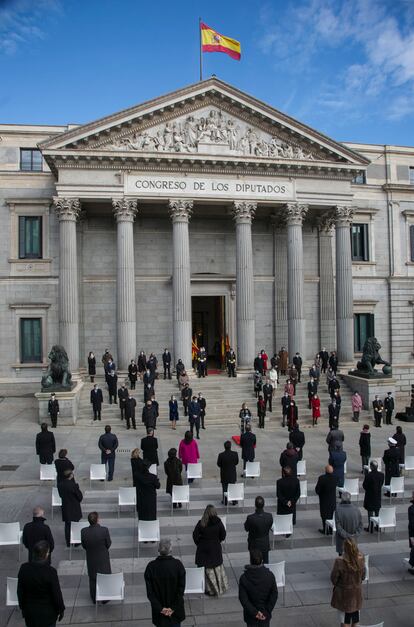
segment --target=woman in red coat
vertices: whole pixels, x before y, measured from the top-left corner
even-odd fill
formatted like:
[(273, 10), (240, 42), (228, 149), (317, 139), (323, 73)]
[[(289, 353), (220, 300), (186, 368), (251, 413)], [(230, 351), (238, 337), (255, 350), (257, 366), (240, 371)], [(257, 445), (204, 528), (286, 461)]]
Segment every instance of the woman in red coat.
[(267, 375), (266, 374), (268, 367), (268, 358), (269, 360), (267, 353), (266, 354), (265, 350), (261, 350), (261, 358), (263, 362), (263, 375)]
[(318, 417), (319, 419), (321, 414), (320, 411), (320, 400), (317, 394), (314, 394), (313, 398), (311, 399), (312, 417), (312, 426), (313, 426), (317, 425)]

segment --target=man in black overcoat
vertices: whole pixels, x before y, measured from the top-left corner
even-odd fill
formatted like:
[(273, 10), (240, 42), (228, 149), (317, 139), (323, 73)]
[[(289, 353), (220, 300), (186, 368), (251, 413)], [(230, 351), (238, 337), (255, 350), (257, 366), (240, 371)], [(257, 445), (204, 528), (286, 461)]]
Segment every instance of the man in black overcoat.
[(56, 450), (55, 438), (53, 433), (48, 431), (47, 423), (41, 423), (41, 432), (36, 435), (36, 440), (35, 444), (36, 448), (36, 453), (39, 457), (40, 464), (52, 464), (53, 460), (54, 454)]
[(400, 477), (400, 470), (399, 466), (400, 460), (400, 454), (399, 450), (396, 445), (397, 443), (394, 438), (390, 437), (388, 440), (388, 444), (389, 448), (385, 450), (382, 458), (384, 463), (385, 471), (385, 485), (389, 486), (392, 477)]
[(329, 354), (325, 347), (323, 347), (319, 353), (319, 357), (321, 361), (321, 371), (322, 373), (326, 373), (327, 368), (329, 359)]
[(370, 521), (370, 516), (378, 516), (381, 508), (382, 492), (382, 488), (384, 484), (384, 473), (378, 471), (378, 465), (376, 461), (372, 460), (370, 463), (370, 472), (366, 473), (363, 484), (363, 488), (365, 491), (364, 501), (363, 505), (368, 514), (368, 526), (364, 529), (373, 533), (373, 525)]
[(205, 430), (206, 429), (205, 425), (206, 405), (206, 401), (205, 397), (203, 397), (201, 391), (198, 395), (197, 400), (200, 408), (200, 412), (201, 428)]
[(392, 416), (395, 406), (394, 398), (392, 396), (392, 392), (388, 392), (387, 395), (384, 400), (384, 404), (386, 423), (388, 425), (392, 425)]
[(298, 422), (296, 423), (292, 430), (289, 434), (289, 441), (294, 445), (295, 449), (298, 454), (298, 461), (301, 461), (303, 458), (303, 448), (305, 444), (305, 436), (303, 431), (300, 431)]
[(156, 405), (155, 407), (150, 399), (148, 399), (145, 404), (142, 410), (142, 421), (147, 429), (155, 429), (156, 427), (157, 414)]
[(264, 367), (264, 363), (260, 352), (257, 356), (254, 360), (254, 364), (253, 367), (254, 371), (256, 371), (263, 375)]
[(256, 437), (251, 431), (251, 424), (252, 423), (248, 422), (245, 427), (245, 431), (241, 435), (240, 440), (240, 444), (242, 452), (243, 466), (244, 470), (246, 467), (246, 461), (253, 462), (255, 458), (255, 453)]
[(289, 465), (282, 469), (282, 477), (278, 479), (276, 484), (277, 508), (277, 515), (288, 514), (293, 514), (293, 525), (296, 525), (296, 504), (300, 497), (300, 483), (296, 476), (293, 476), (292, 469)]
[(56, 428), (57, 424), (57, 420), (59, 413), (60, 409), (59, 408), (59, 404), (54, 393), (52, 393), (50, 398), (48, 402), (48, 411), (49, 415), (50, 415), (52, 428)]
[(303, 362), (302, 357), (301, 357), (299, 352), (296, 352), (295, 356), (293, 358), (292, 362), (295, 367), (297, 371), (298, 377), (298, 383), (302, 382), (301, 381), (301, 373)]
[(136, 506), (139, 520), (143, 520), (152, 521), (157, 519), (157, 499), (156, 490), (160, 488), (160, 483), (157, 476), (149, 472), (147, 464), (143, 469), (142, 472), (136, 475)]
[(74, 478), (72, 471), (68, 470), (64, 473), (65, 479), (57, 484), (58, 491), (62, 501), (61, 512), (62, 510), (62, 520), (65, 524), (65, 534), (66, 546), (70, 548), (70, 530), (71, 522), (79, 522), (82, 517), (81, 503), (83, 496), (78, 484), (73, 480)]
[(114, 370), (110, 370), (108, 373), (107, 378), (107, 382), (109, 398), (109, 404), (113, 404), (111, 403), (117, 404), (117, 380), (118, 378)]
[(255, 500), (255, 512), (247, 516), (244, 526), (245, 529), (248, 533), (248, 550), (251, 551), (257, 549), (261, 551), (264, 563), (269, 564), (269, 551), (270, 549), (269, 534), (273, 524), (273, 515), (269, 512), (265, 512), (264, 509), (265, 502), (262, 496), (257, 496)]
[(222, 498), (222, 503), (227, 505), (227, 498), (224, 496), (229, 484), (235, 484), (237, 481), (237, 466), (239, 462), (239, 457), (237, 452), (231, 450), (231, 441), (227, 440), (224, 444), (224, 451), (219, 454), (217, 460), (217, 465), (220, 469), (220, 479), (222, 486), (223, 497)]
[(248, 627), (258, 626), (265, 627), (270, 627), (272, 612), (277, 601), (278, 593), (275, 577), (273, 573), (263, 565), (263, 560), (261, 552), (255, 549), (250, 552), (250, 565), (245, 566), (245, 569), (239, 580), (239, 599), (243, 609), (244, 621)]
[(129, 391), (125, 403), (125, 407), (126, 429), (130, 429), (132, 423), (133, 429), (136, 429), (135, 410), (137, 404), (135, 399)]
[(50, 564), (51, 558), (51, 554), (54, 548), (54, 540), (49, 526), (45, 524), (44, 510), (40, 507), (35, 507), (33, 511), (33, 518), (32, 522), (26, 523), (23, 529), (22, 538), (22, 542), (28, 551), (28, 560), (29, 562), (33, 561), (33, 547), (40, 541), (47, 541), (49, 546), (49, 555), (48, 559)]
[(318, 388), (318, 384), (312, 376), (307, 384), (308, 398), (308, 408), (311, 409), (311, 401), (314, 395), (317, 394)]
[(101, 420), (101, 410), (103, 402), (103, 396), (102, 391), (96, 383), (90, 393), (90, 402), (92, 406), (94, 417), (94, 421)]
[(186, 571), (181, 561), (171, 556), (171, 541), (168, 539), (162, 539), (159, 544), (159, 557), (148, 563), (144, 575), (148, 599), (151, 605), (152, 613), (152, 623), (157, 627), (172, 627), (172, 625), (179, 627), (185, 619), (184, 596), (186, 577)]
[(147, 436), (141, 439), (141, 443), (140, 444), (142, 452), (143, 458), (150, 465), (154, 464), (159, 465), (158, 450), (158, 441), (154, 434), (154, 430), (151, 428), (147, 428)]
[(181, 398), (183, 403), (184, 411), (184, 415), (187, 416), (188, 414), (188, 406), (191, 400), (192, 394), (192, 389), (190, 388), (188, 383), (185, 383), (185, 384), (181, 392)]
[(265, 384), (263, 385), (262, 390), (263, 395), (265, 404), (265, 408), (266, 410), (268, 404), (270, 413), (271, 411), (272, 413), (272, 405), (273, 387), (270, 382), (271, 381), (267, 379)]
[(90, 595), (93, 603), (96, 604), (96, 585), (97, 573), (106, 574), (111, 574), (111, 567), (109, 553), (109, 549), (111, 545), (111, 539), (107, 527), (100, 526), (99, 521), (99, 517), (97, 512), (91, 512), (88, 516), (89, 527), (86, 527), (81, 530), (81, 543), (86, 552), (86, 558), (89, 580)]
[(113, 477), (115, 462), (116, 452), (115, 452), (119, 445), (117, 436), (111, 432), (111, 426), (106, 424), (105, 429), (105, 433), (101, 435), (98, 441), (98, 446), (101, 452), (101, 464), (104, 464), (106, 466), (107, 474), (107, 480), (112, 482)]
[(164, 372), (164, 381), (168, 376), (168, 379), (171, 379), (171, 354), (166, 347), (163, 353), (162, 357)]
[[(322, 522), (322, 529), (318, 529), (320, 533), (325, 534), (326, 528), (326, 520), (332, 520), (336, 506), (336, 502), (337, 480), (333, 473), (333, 467), (328, 464), (325, 468), (325, 474), (320, 476), (315, 487), (315, 491), (319, 498), (319, 502), (320, 514)], [(332, 533), (331, 528), (328, 532)]]
[(128, 398), (128, 390), (126, 386), (124, 382), (118, 390), (118, 400), (120, 409), (121, 419), (122, 420), (123, 420), (125, 416), (125, 412), (126, 402)]

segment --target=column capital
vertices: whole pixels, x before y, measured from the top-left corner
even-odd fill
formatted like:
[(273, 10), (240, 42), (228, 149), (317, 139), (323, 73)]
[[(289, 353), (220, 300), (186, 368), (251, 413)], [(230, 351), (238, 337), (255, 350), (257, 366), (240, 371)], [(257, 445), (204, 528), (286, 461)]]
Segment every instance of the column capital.
[(169, 199), (169, 206), (170, 216), (173, 222), (188, 222), (191, 216), (193, 208), (193, 199), (188, 199), (179, 198), (175, 199)]
[(113, 212), (117, 222), (133, 222), (138, 211), (137, 206), (137, 200), (131, 198), (123, 197), (118, 199), (112, 199)]
[(79, 198), (68, 198), (54, 197), (53, 200), (54, 210), (60, 221), (76, 221), (80, 215), (81, 211), (81, 206)]
[(354, 207), (349, 206), (338, 205), (334, 209), (335, 222), (336, 226), (350, 226), (353, 220), (354, 212)]
[(320, 233), (327, 235), (332, 235), (334, 230), (335, 224), (335, 215), (332, 211), (321, 216), (318, 220), (318, 228)]
[(293, 203), (286, 203), (285, 218), (287, 225), (297, 225), (301, 226), (309, 208), (307, 204)]
[(257, 208), (257, 203), (249, 201), (234, 201), (232, 211), (234, 220), (238, 223), (251, 223)]

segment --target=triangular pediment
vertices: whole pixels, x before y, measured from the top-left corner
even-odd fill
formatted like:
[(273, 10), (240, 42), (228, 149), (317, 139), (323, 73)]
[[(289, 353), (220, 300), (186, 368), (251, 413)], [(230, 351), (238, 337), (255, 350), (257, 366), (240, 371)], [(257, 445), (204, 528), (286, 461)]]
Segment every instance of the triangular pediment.
[(225, 83), (215, 77), (71, 130), (39, 145), (47, 159), (60, 154), (97, 155), (109, 155), (133, 157), (178, 158), (191, 155), (211, 159), (215, 157), (255, 160), (321, 163), (364, 167), (368, 162), (364, 157), (324, 135)]

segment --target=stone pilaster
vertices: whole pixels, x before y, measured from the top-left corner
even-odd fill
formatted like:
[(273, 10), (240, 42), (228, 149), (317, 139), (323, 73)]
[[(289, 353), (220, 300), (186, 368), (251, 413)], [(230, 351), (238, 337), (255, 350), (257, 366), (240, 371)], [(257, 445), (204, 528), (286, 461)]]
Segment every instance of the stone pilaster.
[(247, 201), (234, 201), (233, 214), (236, 225), (236, 318), (238, 365), (239, 369), (252, 369), (255, 353), (255, 312), (254, 289), (253, 258), (251, 225), (258, 203)]
[(320, 348), (325, 347), (328, 351), (333, 350), (336, 346), (335, 302), (335, 287), (332, 248), (332, 244), (334, 228), (334, 215), (331, 213), (322, 217), (318, 224), (319, 242), (319, 276), (320, 280), (319, 285), (320, 333)]
[(112, 201), (113, 211), (117, 224), (117, 362), (118, 369), (126, 371), (131, 359), (135, 356), (137, 348), (136, 339), (136, 308), (135, 285), (134, 252), (133, 224), (137, 211), (137, 200), (123, 197)]
[(65, 349), (69, 357), (70, 369), (75, 373), (79, 368), (79, 306), (76, 223), (81, 210), (80, 201), (76, 198), (64, 198), (56, 197), (53, 199), (55, 212), (59, 220), (59, 342)]
[(350, 228), (353, 219), (354, 211), (352, 207), (346, 206), (336, 206), (335, 211), (336, 241), (336, 314), (337, 348), (338, 360), (340, 364), (351, 364), (354, 360), (354, 339), (353, 316), (353, 296), (352, 273), (352, 262)]
[(193, 201), (189, 199), (172, 199), (168, 202), (173, 226), (173, 265), (172, 272), (173, 294), (173, 334), (174, 360), (182, 359), (186, 369), (190, 370), (192, 361), (192, 325), (191, 292), (190, 258), (189, 245), (189, 221), (193, 206)]
[(288, 344), (289, 358), (292, 359), (296, 352), (300, 352), (302, 357), (306, 357), (305, 352), (305, 325), (304, 302), (304, 287), (303, 248), (302, 225), (309, 206), (297, 203), (287, 203), (286, 208), (285, 216), (287, 227), (287, 299), (288, 323)]
[(286, 226), (281, 215), (275, 215), (270, 217), (273, 227), (273, 236), (274, 278), (275, 282), (274, 287), (274, 324), (275, 344), (274, 349), (277, 353), (282, 346), (288, 346), (287, 285), (287, 237)]

